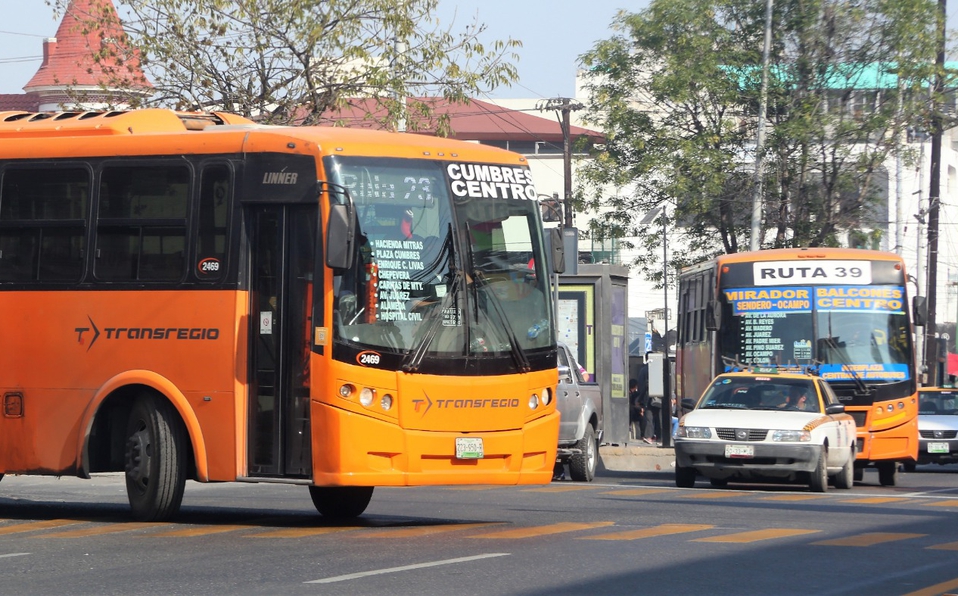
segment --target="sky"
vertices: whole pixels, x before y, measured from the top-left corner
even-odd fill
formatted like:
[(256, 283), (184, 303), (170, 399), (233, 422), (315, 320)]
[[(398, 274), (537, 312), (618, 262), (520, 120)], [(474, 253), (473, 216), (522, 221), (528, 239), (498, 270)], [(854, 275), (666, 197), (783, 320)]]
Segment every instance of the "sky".
[[(482, 38), (487, 44), (493, 40), (510, 38), (520, 40), (524, 45), (519, 51), (519, 81), (510, 88), (500, 88), (488, 95), (492, 98), (525, 98), (570, 97), (574, 95), (577, 57), (591, 49), (596, 41), (610, 37), (609, 26), (619, 8), (637, 11), (648, 5), (648, 0), (590, 0), (586, 3), (561, 0), (441, 0), (437, 16), (443, 24), (452, 22), (462, 29), (476, 17), (488, 27)], [(32, 77), (41, 65), (43, 38), (54, 36), (59, 23), (44, 0), (19, 0), (17, 10), (5, 11), (0, 30), (0, 93), (22, 93), (22, 88)]]

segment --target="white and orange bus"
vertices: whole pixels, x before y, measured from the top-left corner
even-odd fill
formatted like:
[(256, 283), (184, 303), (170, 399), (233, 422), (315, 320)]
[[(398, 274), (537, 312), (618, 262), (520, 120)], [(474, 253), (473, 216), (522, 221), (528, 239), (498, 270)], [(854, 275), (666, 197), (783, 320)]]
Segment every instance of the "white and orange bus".
[(3, 474), (74, 475), (85, 478), (97, 472), (124, 472), (133, 516), (141, 520), (170, 520), (181, 506), (186, 480), (305, 484), (320, 514), (351, 518), (365, 511), (375, 486), (549, 483), (556, 459), (559, 417), (554, 398), (558, 375), (547, 255), (533, 181), (522, 156), (490, 147), (425, 136), (321, 127), (265, 127), (230, 114), (144, 110), (124, 112), (0, 113), (0, 345), (0, 479)]
[[(878, 469), (880, 485), (896, 485), (898, 462), (915, 462), (918, 447), (916, 363), (906, 287), (907, 277), (902, 257), (888, 252), (832, 248), (765, 250), (724, 255), (684, 270), (679, 275), (678, 304), (679, 326), (676, 359), (676, 396), (698, 398), (716, 374), (757, 366), (783, 370), (800, 369), (816, 373), (827, 381), (857, 425), (855, 477), (861, 480), (864, 468), (872, 464)], [(915, 304), (919, 314), (924, 306)]]

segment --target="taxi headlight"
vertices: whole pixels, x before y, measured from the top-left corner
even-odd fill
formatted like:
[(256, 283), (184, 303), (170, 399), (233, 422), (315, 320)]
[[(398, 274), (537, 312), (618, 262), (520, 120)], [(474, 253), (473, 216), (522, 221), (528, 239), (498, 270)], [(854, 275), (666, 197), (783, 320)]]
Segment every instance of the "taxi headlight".
[(685, 426), (680, 426), (677, 433), (677, 436), (685, 438), (698, 439), (711, 439), (711, 430), (707, 427)]
[(775, 430), (772, 434), (772, 441), (777, 442), (807, 442), (811, 440), (811, 433), (806, 430)]

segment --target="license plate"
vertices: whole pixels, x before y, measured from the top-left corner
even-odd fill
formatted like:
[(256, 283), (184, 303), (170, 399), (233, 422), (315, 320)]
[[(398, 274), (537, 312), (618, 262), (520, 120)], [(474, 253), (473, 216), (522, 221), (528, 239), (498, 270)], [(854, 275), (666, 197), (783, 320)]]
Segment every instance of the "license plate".
[(928, 453), (949, 453), (949, 443), (941, 443), (933, 442), (927, 444), (927, 449)]
[(457, 459), (481, 459), (484, 457), (483, 446), (483, 442), (482, 438), (477, 438), (457, 437), (455, 445)]
[(730, 458), (750, 458), (754, 457), (754, 446), (750, 445), (725, 445), (725, 457)]

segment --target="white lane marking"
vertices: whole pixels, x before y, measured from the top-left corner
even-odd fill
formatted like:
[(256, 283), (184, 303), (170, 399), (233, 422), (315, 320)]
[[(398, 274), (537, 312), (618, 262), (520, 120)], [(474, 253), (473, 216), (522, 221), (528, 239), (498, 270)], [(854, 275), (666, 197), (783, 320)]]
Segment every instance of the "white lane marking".
[(504, 556), (508, 556), (512, 553), (487, 553), (487, 554), (436, 561), (410, 565), (356, 573), (303, 582), (309, 584), (333, 583), (371, 576), (425, 568), (466, 562)]
[(33, 553), (11, 553), (7, 554), (0, 554), (0, 558), (5, 558), (22, 556), (26, 556), (31, 554)]

